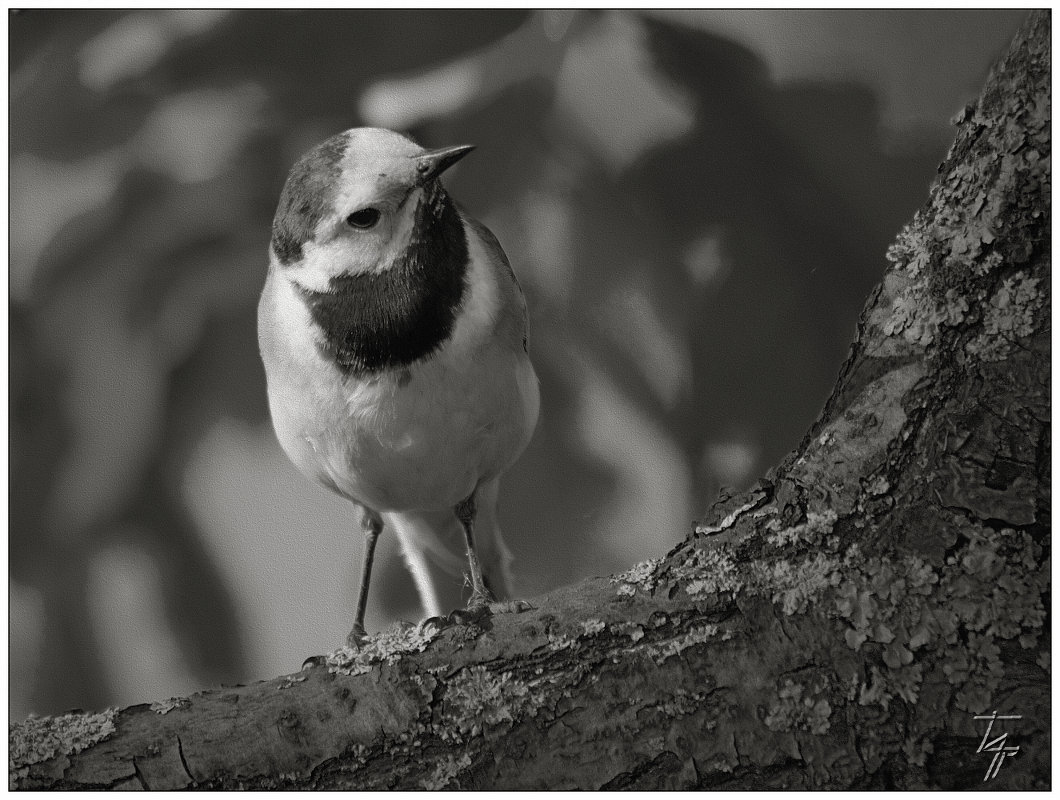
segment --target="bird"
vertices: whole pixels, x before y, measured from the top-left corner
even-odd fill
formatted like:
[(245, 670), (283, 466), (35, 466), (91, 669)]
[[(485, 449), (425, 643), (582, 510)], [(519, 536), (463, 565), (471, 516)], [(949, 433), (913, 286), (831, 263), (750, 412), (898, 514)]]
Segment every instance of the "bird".
[(501, 245), (490, 230), (459, 207), (444, 188), (439, 176), (475, 149), (471, 144), (427, 150), (406, 133), (362, 126), (333, 135), (304, 154), (291, 169), (281, 191), (271, 230), (268, 273), (258, 306), (258, 336), (273, 427), (282, 449), (301, 473), (353, 503), (364, 539), (359, 592), (347, 646), (362, 647), (367, 635), (364, 624), (376, 543), (384, 529), (396, 534), (427, 618), (442, 617), (462, 604), (465, 582), (471, 582), (466, 608), (484, 614), (491, 602), (511, 596), (510, 556), (498, 526), (499, 480), (527, 447), (537, 422), (540, 405), (539, 382), (529, 356), (527, 307), (520, 284)]

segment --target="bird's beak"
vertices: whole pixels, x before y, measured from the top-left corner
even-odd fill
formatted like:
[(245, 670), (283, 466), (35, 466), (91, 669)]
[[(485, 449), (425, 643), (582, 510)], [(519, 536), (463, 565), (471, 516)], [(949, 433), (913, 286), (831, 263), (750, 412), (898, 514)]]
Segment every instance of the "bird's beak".
[(416, 169), (419, 176), (419, 183), (422, 184), (437, 177), (443, 172), (473, 150), (475, 145), (461, 145), (428, 151), (415, 157), (417, 162)]

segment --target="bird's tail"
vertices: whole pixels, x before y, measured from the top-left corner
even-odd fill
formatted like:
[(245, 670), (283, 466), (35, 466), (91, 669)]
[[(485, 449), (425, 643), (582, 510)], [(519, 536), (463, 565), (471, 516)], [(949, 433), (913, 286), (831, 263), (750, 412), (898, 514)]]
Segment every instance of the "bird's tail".
[[(404, 556), (416, 583), (427, 616), (440, 616), (464, 605), (470, 595), (470, 581), (465, 579), (468, 572), (464, 532), (453, 508), (434, 511), (392, 512), (383, 515), (385, 526), (394, 531), (401, 543)], [(483, 570), (483, 578), (497, 600), (511, 597), (511, 583), (509, 568), (511, 556), (502, 540), (497, 517), (498, 478), (481, 485), (476, 495), (476, 513), (473, 531), (475, 550)]]

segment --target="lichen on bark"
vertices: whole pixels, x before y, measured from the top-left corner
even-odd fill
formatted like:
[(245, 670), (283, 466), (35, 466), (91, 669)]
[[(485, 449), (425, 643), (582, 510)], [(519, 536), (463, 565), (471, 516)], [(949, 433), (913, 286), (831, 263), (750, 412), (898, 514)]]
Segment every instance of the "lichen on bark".
[[(594, 579), (469, 624), (383, 633), (360, 655), (339, 650), (322, 666), (267, 682), (114, 713), (86, 739), (12, 750), (11, 779), (20, 787), (475, 789), (647, 788), (958, 788), (982, 785), (990, 754), (976, 753), (984, 728), (975, 716), (986, 709), (1022, 716), (1008, 741), (1020, 747), (990, 788), (1046, 788), (1050, 779), (1050, 646), (1046, 602), (1050, 588), (1050, 13), (1034, 12), (977, 102), (959, 117), (957, 136), (930, 196), (888, 253), (891, 266), (863, 312), (857, 337), (831, 399), (799, 447), (749, 491), (722, 499), (675, 550), (611, 578)], [(13, 728), (13, 741), (29, 741), (49, 723), (32, 722)]]

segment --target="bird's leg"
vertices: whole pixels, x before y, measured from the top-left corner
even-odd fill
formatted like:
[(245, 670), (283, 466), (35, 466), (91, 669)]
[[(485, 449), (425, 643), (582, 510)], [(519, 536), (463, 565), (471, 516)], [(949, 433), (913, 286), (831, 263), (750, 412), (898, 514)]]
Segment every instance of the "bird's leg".
[(465, 500), (457, 504), (455, 508), (455, 513), (463, 528), (465, 535), (466, 547), (472, 585), (472, 593), (468, 603), (468, 608), (478, 608), (487, 606), (493, 599), (493, 595), (485, 583), (480, 563), (475, 551), (473, 532), (474, 519), (476, 510), (474, 490)]
[(354, 648), (359, 648), (366, 638), (364, 622), (375, 549), (378, 537), (383, 527), (382, 517), (376, 512), (367, 508), (362, 508), (361, 523), (365, 538), (359, 594), (356, 609), (354, 625), (347, 638), (347, 646)]

